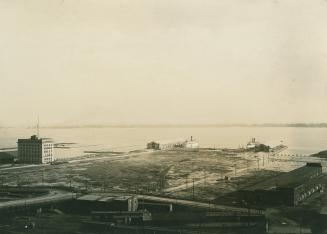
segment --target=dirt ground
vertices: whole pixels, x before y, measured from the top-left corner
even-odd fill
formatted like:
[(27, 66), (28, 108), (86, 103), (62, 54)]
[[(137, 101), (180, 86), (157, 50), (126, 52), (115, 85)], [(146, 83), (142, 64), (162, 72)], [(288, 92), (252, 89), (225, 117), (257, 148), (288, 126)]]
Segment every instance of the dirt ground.
[(193, 198), (199, 200), (213, 200), (229, 192), (237, 190), (246, 179), (253, 181), (262, 178), (262, 175), (267, 174), (264, 169), (264, 165), (269, 166), (269, 162), (263, 162), (268, 155), (243, 152), (238, 153), (218, 150), (201, 149), (197, 152), (183, 151), (173, 151), (133, 152), (127, 155), (97, 154), (86, 160), (77, 160), (73, 162), (61, 164), (18, 169), (7, 171), (0, 171), (0, 177), (3, 184), (8, 185), (17, 185), (34, 186), (43, 185), (56, 186), (67, 186), (94, 191), (141, 193), (160, 195), (183, 198)]

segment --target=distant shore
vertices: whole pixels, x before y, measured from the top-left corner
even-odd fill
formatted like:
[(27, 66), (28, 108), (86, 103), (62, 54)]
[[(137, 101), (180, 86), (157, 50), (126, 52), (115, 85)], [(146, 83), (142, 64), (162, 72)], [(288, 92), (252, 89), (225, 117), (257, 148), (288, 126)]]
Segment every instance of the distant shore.
[[(261, 124), (255, 123), (251, 124), (243, 123), (233, 123), (229, 124), (102, 124), (68, 125), (45, 125), (41, 128), (63, 129), (76, 128), (204, 128), (225, 127), (285, 127), (308, 128), (327, 128), (327, 123), (259, 123)], [(26, 128), (35, 128), (35, 126), (29, 126)], [(4, 128), (6, 127), (1, 127)]]
[(325, 151), (321, 151), (315, 154), (310, 155), (313, 157), (315, 157), (327, 159), (327, 150), (323, 150)]

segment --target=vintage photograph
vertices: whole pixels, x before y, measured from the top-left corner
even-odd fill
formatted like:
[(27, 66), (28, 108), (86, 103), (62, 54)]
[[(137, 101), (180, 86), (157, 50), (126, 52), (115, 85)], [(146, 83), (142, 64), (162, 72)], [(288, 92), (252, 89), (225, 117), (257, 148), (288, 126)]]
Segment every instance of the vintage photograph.
[(327, 26), (327, 0), (0, 0), (0, 234), (267, 234), (327, 234)]

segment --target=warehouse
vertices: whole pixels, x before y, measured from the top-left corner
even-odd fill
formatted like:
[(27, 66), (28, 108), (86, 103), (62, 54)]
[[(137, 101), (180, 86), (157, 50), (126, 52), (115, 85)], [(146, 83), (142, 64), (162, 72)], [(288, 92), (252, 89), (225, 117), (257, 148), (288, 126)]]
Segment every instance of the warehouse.
[(76, 210), (80, 212), (81, 213), (89, 213), (93, 211), (136, 211), (138, 207), (138, 201), (137, 197), (133, 196), (108, 196), (92, 194), (87, 194), (76, 199), (73, 204), (75, 208), (74, 210)]
[(152, 141), (148, 143), (147, 144), (147, 149), (162, 150), (170, 150), (175, 148), (177, 144), (178, 145), (184, 144), (183, 143), (183, 141)]
[(324, 185), (322, 178), (326, 176), (322, 172), (322, 167), (320, 163), (308, 163), (304, 166), (289, 172), (281, 174), (277, 176), (256, 184), (248, 187), (243, 191), (244, 197), (245, 200), (252, 204), (255, 203), (258, 205), (280, 205), (295, 206), (309, 197), (313, 194), (317, 192), (323, 191)]

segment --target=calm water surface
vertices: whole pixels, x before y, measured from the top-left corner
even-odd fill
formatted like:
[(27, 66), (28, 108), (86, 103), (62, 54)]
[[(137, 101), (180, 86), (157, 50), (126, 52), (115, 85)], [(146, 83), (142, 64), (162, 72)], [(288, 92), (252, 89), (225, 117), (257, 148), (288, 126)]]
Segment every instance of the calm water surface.
[[(202, 147), (230, 147), (234, 148), (245, 145), (253, 136), (259, 141), (274, 146), (280, 144), (282, 140), (289, 148), (283, 153), (296, 154), (302, 154), (306, 155), (327, 149), (327, 128), (302, 128), (280, 127), (210, 127), (203, 128), (195, 127), (193, 128), (78, 128), (56, 129), (47, 128), (39, 130), (41, 137), (52, 137), (55, 143), (65, 143), (63, 142), (77, 143), (70, 149), (56, 149), (56, 154), (57, 158), (69, 157), (81, 155), (86, 150), (103, 150), (124, 151), (145, 148), (146, 143), (152, 140), (163, 140), (168, 141), (185, 139), (191, 136), (195, 137)], [(0, 148), (9, 147), (15, 147), (18, 138), (26, 138), (36, 133), (35, 129), (19, 128), (0, 128)]]

